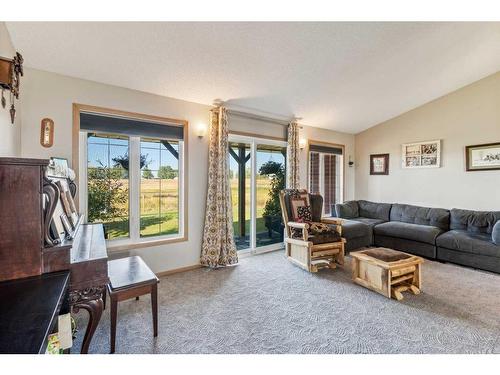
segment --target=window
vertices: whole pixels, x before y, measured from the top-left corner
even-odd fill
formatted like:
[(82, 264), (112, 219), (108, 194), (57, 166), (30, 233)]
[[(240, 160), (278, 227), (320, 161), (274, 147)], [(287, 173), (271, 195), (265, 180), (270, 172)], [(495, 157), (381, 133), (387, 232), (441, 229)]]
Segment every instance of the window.
[(309, 147), (309, 191), (312, 193), (317, 193), (322, 195), (324, 200), (323, 205), (323, 215), (330, 216), (332, 212), (331, 209), (332, 205), (343, 201), (343, 146), (338, 146), (326, 144), (311, 143)]
[(185, 175), (185, 136), (188, 124), (182, 121), (155, 118), (151, 120), (149, 116), (139, 117), (135, 113), (128, 117), (124, 114), (87, 112), (77, 107), (79, 123), (79, 169), (80, 205), (89, 223), (103, 223), (107, 240), (112, 242), (112, 246), (137, 247), (150, 245), (154, 242), (162, 242), (187, 239), (186, 229)]

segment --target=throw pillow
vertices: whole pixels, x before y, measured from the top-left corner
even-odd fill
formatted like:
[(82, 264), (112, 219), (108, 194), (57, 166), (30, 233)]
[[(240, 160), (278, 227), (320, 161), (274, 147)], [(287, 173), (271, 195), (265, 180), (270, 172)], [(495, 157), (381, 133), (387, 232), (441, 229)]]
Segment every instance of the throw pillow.
[(500, 220), (498, 220), (495, 224), (492, 231), (492, 239), (493, 243), (500, 246)]
[(306, 199), (302, 198), (291, 198), (290, 202), (292, 217), (292, 221), (297, 221), (298, 219), (298, 209), (299, 207), (308, 206)]
[(310, 207), (310, 206), (305, 205), (307, 206), (301, 206), (297, 207), (297, 212), (298, 216), (297, 221), (300, 222), (307, 223), (312, 221), (312, 215)]

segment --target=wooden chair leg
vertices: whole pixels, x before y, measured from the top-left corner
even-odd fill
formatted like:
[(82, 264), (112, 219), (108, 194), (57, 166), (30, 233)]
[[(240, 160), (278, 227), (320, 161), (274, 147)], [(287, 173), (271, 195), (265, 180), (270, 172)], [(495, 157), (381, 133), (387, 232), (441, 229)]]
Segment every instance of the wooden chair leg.
[(115, 351), (116, 332), (117, 316), (117, 307), (118, 303), (117, 299), (112, 296), (110, 296), (111, 302), (111, 348), (110, 353), (114, 353)]
[(106, 306), (107, 292), (106, 288), (105, 288), (102, 294), (103, 306), (103, 310), (107, 309), (106, 308)]
[(157, 294), (157, 284), (152, 285), (151, 296), (151, 301), (152, 311), (153, 321), (154, 337), (158, 337), (158, 315)]
[(137, 302), (139, 300), (139, 296), (137, 296), (136, 299)]

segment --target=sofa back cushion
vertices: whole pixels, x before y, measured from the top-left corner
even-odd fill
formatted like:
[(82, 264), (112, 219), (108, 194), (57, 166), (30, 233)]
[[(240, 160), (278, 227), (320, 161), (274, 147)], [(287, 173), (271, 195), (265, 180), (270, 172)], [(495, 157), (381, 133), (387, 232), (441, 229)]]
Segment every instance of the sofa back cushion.
[(498, 220), (500, 220), (500, 211), (478, 211), (459, 209), (451, 209), (450, 228), (453, 230), (466, 230), (472, 233), (482, 233), (491, 234), (493, 230), (493, 227)]
[(425, 225), (437, 227), (445, 231), (449, 230), (450, 211), (439, 208), (432, 208), (401, 204), (393, 204), (390, 213), (390, 220), (422, 225)]
[(359, 216), (372, 219), (378, 219), (386, 221), (389, 221), (390, 212), (392, 204), (382, 203), (377, 203), (364, 200), (358, 200), (359, 212)]
[(356, 201), (347, 201), (341, 204), (335, 204), (335, 210), (336, 216), (340, 218), (351, 219), (359, 217), (359, 209), (358, 202)]

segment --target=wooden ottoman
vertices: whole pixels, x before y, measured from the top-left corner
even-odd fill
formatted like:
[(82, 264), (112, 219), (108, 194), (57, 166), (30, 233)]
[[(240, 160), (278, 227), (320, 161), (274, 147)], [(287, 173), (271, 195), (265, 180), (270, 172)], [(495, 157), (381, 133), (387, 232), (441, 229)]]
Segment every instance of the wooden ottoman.
[(423, 262), (422, 258), (417, 256), (386, 248), (372, 248), (369, 249), (350, 253), (352, 260), (352, 277), (354, 282), (379, 293), (389, 298), (393, 297), (398, 300), (403, 300), (402, 292), (408, 290), (415, 294), (419, 294), (421, 287), (421, 266)]

